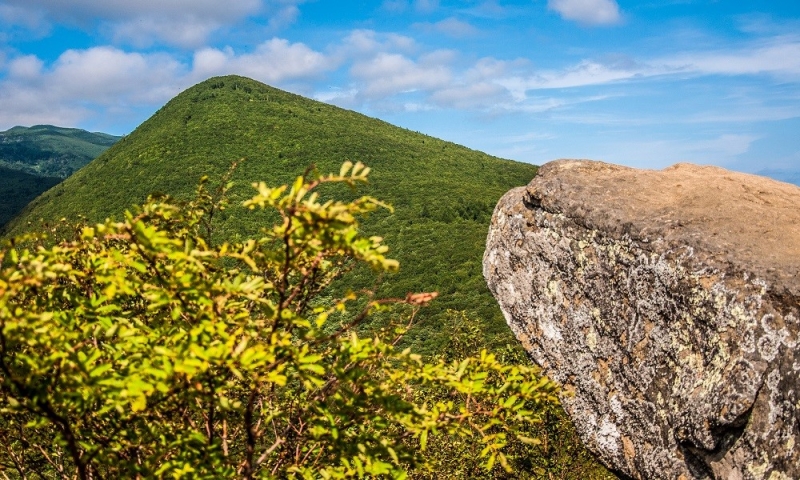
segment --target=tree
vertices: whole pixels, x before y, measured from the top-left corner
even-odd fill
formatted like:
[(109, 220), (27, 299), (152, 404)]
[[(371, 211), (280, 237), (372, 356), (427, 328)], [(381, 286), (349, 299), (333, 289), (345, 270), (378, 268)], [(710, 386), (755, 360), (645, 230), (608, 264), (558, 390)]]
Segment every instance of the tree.
[(487, 469), (507, 464), (503, 449), (510, 440), (536, 443), (524, 435), (526, 425), (538, 421), (541, 409), (556, 402), (555, 386), (531, 366), (505, 364), (484, 350), (474, 357), (428, 361), (396, 346), (413, 323), (417, 310), (435, 298), (435, 293), (413, 293), (401, 299), (377, 299), (369, 292), (349, 292), (336, 300), (320, 295), (330, 283), (360, 261), (381, 272), (399, 268), (380, 238), (361, 236), (356, 219), (386, 205), (369, 196), (346, 202), (319, 199), (320, 185), (365, 183), (369, 168), (347, 162), (337, 175), (305, 174), (289, 186), (271, 188), (260, 182), (246, 208), (275, 211), (278, 221), (256, 238), (237, 243), (212, 244), (214, 213), (226, 207), (227, 184), (211, 195), (203, 179), (194, 200), (183, 205), (166, 197), (152, 198), (117, 222), (75, 226), (72, 234), (48, 247), (24, 237), (8, 243), (0, 253), (0, 469), (18, 478), (147, 478), (152, 477), (243, 478), (386, 476), (402, 478), (409, 472), (427, 468), (428, 438), (474, 436)]

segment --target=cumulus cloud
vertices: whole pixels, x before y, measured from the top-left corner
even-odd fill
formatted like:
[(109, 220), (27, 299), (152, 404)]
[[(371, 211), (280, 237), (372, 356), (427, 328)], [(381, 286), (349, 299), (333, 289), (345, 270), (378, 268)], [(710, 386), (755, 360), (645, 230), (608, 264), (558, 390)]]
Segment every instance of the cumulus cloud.
[[(596, 91), (546, 93), (542, 90), (576, 89), (619, 82), (643, 81), (655, 77), (687, 78), (708, 75), (767, 75), (789, 82), (800, 82), (800, 40), (790, 37), (777, 37), (734, 50), (696, 52), (646, 59), (615, 58), (588, 59), (560, 69), (536, 70), (526, 59), (504, 60), (489, 57), (471, 60), (452, 50), (427, 50), (408, 36), (356, 29), (323, 50), (275, 37), (245, 52), (227, 47), (196, 49), (190, 59), (179, 53), (136, 53), (109, 46), (64, 52), (55, 62), (44, 62), (38, 57), (11, 54), (0, 64), (5, 76), (0, 78), (0, 123), (10, 127), (15, 123), (48, 123), (75, 124), (91, 112), (147, 106), (154, 109), (186, 87), (215, 75), (238, 74), (296, 91), (316, 91), (315, 98), (351, 108), (416, 111), (431, 109), (460, 109), (491, 114), (514, 111), (537, 113), (568, 109), (577, 103), (593, 102), (607, 98)], [(767, 115), (793, 116), (795, 107), (778, 111), (773, 104)], [(730, 111), (731, 115), (748, 117), (753, 111)]]
[(232, 74), (238, 74), (250, 77), (266, 83), (274, 84), (289, 80), (305, 79), (316, 76), (337, 66), (335, 61), (319, 52), (313, 50), (301, 43), (291, 43), (284, 39), (274, 38), (256, 47), (255, 52), (238, 55), (231, 49), (223, 49), (205, 48), (195, 53), (193, 63), (194, 67), (193, 76), (199, 79), (215, 75)]
[(79, 50), (68, 50), (49, 66), (33, 55), (11, 58), (5, 66), (6, 76), (0, 80), (0, 127), (8, 127), (20, 124), (50, 123), (64, 125), (76, 125), (98, 111), (121, 111), (120, 116), (142, 107), (156, 108), (184, 89), (211, 76), (226, 74), (241, 74), (272, 84), (305, 80), (335, 66), (330, 58), (302, 44), (275, 38), (260, 45), (253, 52), (237, 54), (231, 49), (203, 49), (196, 52), (191, 63), (179, 61), (175, 56), (164, 53), (139, 54), (108, 46)]
[(358, 29), (350, 32), (343, 40), (340, 45), (333, 49), (335, 54), (343, 58), (362, 58), (366, 56), (370, 56), (380, 52), (386, 52), (390, 51), (408, 54), (418, 50), (416, 42), (410, 37), (392, 33), (379, 33), (372, 30), (362, 29)]
[(50, 66), (46, 66), (40, 59), (33, 56), (16, 57), (9, 62), (7, 75), (0, 83), (0, 101), (4, 106), (0, 121), (5, 127), (22, 124), (50, 123), (64, 125), (74, 125), (90, 115), (95, 107), (117, 108), (121, 105), (132, 105), (160, 103), (177, 93), (181, 85), (179, 80), (185, 72), (185, 67), (167, 55), (130, 53), (109, 47), (98, 47), (86, 50), (67, 50)]
[(504, 61), (489, 57), (479, 59), (479, 60), (458, 75), (457, 79), (449, 85), (432, 93), (431, 100), (440, 106), (448, 108), (467, 109), (481, 109), (487, 111), (505, 111), (514, 109), (515, 99), (510, 90), (502, 83), (502, 79), (517, 69), (527, 67), (527, 62), (523, 60)]
[(27, 8), (23, 5), (4, 4), (0, 4), (0, 21), (8, 25), (18, 25), (33, 30), (46, 30), (46, 22), (43, 17), (42, 13), (33, 9)]
[(451, 72), (446, 66), (434, 63), (422, 64), (416, 62), (403, 55), (394, 53), (381, 53), (368, 60), (355, 63), (351, 69), (351, 74), (364, 84), (363, 94), (371, 98), (388, 96), (399, 93), (404, 93), (421, 90), (430, 90), (446, 86), (451, 80)]
[(181, 77), (186, 73), (186, 67), (169, 55), (160, 53), (153, 54), (131, 53), (110, 47), (97, 47), (86, 50), (68, 50), (59, 57), (54, 66), (40, 77), (40, 82), (46, 83), (49, 90), (62, 98), (111, 104), (121, 102), (158, 102), (175, 94), (179, 88)]
[(153, 44), (154, 39), (159, 39), (169, 44), (188, 47), (202, 45), (207, 37), (221, 26), (217, 20), (199, 18), (189, 15), (172, 17), (143, 17), (138, 19), (116, 23), (107, 27), (116, 43), (124, 43), (129, 42), (138, 47), (147, 47)]
[(548, 8), (556, 12), (564, 19), (590, 25), (605, 25), (614, 24), (620, 21), (621, 17), (618, 5), (615, 0), (548, 0)]
[(299, 11), (296, 5), (305, 0), (226, 0), (221, 2), (217, 0), (53, 0), (5, 0), (5, 4), (0, 6), (0, 17), (7, 23), (20, 25), (29, 24), (36, 19), (47, 18), (54, 21), (67, 21), (85, 28), (93, 28), (97, 25), (113, 39), (118, 42), (129, 42), (137, 46), (146, 46), (158, 41), (187, 48), (199, 47), (213, 31), (233, 25), (250, 16), (263, 15), (268, 19), (269, 28), (277, 29), (295, 21)]
[(39, 58), (34, 55), (28, 55), (16, 58), (10, 62), (7, 68), (8, 74), (9, 77), (16, 80), (29, 80), (36, 79), (41, 73), (44, 64)]
[(63, 18), (73, 18), (77, 17), (88, 18), (125, 19), (146, 16), (164, 15), (169, 16), (191, 12), (195, 15), (202, 17), (218, 16), (223, 19), (230, 19), (254, 12), (261, 6), (261, 0), (228, 0), (221, 2), (214, 0), (105, 0), (101, 1), (93, 0), (4, 0), (7, 4), (32, 8), (37, 8)]

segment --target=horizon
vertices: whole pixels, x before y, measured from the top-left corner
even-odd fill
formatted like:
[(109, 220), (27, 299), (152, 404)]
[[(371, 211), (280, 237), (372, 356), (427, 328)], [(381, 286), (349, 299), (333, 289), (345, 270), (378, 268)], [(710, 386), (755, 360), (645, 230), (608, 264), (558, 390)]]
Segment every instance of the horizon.
[(119, 135), (128, 134), (178, 93), (212, 76), (236, 74), (501, 157), (536, 164), (559, 158), (588, 158), (642, 168), (659, 169), (680, 162), (710, 164), (800, 184), (800, 7), (779, 2), (750, 7), (714, 1), (664, 0), (630, 2), (610, 0), (446, 1), (427, 0), (359, 2), (360, 8), (343, 8), (330, 2), (294, 0), (230, 0), (222, 4), (210, 1), (170, 0), (137, 2), (82, 0), (7, 0), (0, 2), (0, 103), (0, 129), (47, 124)]

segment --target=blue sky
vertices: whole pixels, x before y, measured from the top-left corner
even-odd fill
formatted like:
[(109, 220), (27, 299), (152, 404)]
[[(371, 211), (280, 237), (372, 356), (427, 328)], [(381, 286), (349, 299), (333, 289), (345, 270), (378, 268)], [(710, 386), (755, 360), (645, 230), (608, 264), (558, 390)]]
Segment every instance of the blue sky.
[(750, 172), (766, 172), (800, 182), (800, 158), (800, 1), (622, 0), (388, 0), (339, 2), (323, 0), (0, 0), (0, 128), (47, 123), (119, 134), (128, 133), (177, 93), (211, 76), (235, 73), (499, 156), (539, 164), (558, 158), (589, 158), (647, 168), (661, 168), (684, 160)]

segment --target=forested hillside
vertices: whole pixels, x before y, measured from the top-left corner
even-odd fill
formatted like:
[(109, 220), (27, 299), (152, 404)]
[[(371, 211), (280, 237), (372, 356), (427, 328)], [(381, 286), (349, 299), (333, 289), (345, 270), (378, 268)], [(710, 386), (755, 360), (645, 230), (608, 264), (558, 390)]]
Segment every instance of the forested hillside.
[[(23, 231), (27, 223), (84, 216), (93, 222), (119, 215), (129, 206), (143, 202), (150, 193), (166, 193), (183, 199), (192, 194), (201, 176), (209, 175), (212, 185), (222, 177), (234, 161), (245, 158), (232, 175), (231, 208), (216, 218), (219, 238), (239, 238), (257, 233), (264, 224), (237, 213), (240, 202), (252, 194), (252, 182), (287, 183), (314, 164), (322, 174), (337, 170), (344, 160), (360, 161), (373, 169), (369, 185), (356, 192), (336, 192), (342, 195), (371, 194), (393, 205), (395, 213), (381, 212), (368, 219), (364, 227), (372, 233), (383, 236), (402, 266), (398, 274), (382, 278), (381, 295), (403, 296), (410, 291), (439, 291), (442, 295), (422, 319), (433, 327), (417, 340), (426, 344), (425, 349), (435, 348), (439, 331), (435, 324), (447, 309), (465, 310), (485, 321), (486, 341), (504, 344), (512, 340), (501, 314), (487, 290), (481, 274), (481, 261), (488, 222), (497, 199), (510, 188), (526, 184), (535, 174), (536, 166), (502, 159), (342, 109), (275, 89), (243, 77), (232, 76), (210, 79), (180, 94), (134, 131), (80, 171), (33, 202), (26, 212), (9, 226), (12, 233)], [(376, 279), (369, 271), (356, 272), (349, 287), (371, 287)]]
[(65, 128), (48, 125), (39, 125), (31, 127), (15, 127), (0, 133), (0, 166), (40, 176), (66, 178), (100, 154), (119, 140), (117, 136), (71, 128)]

